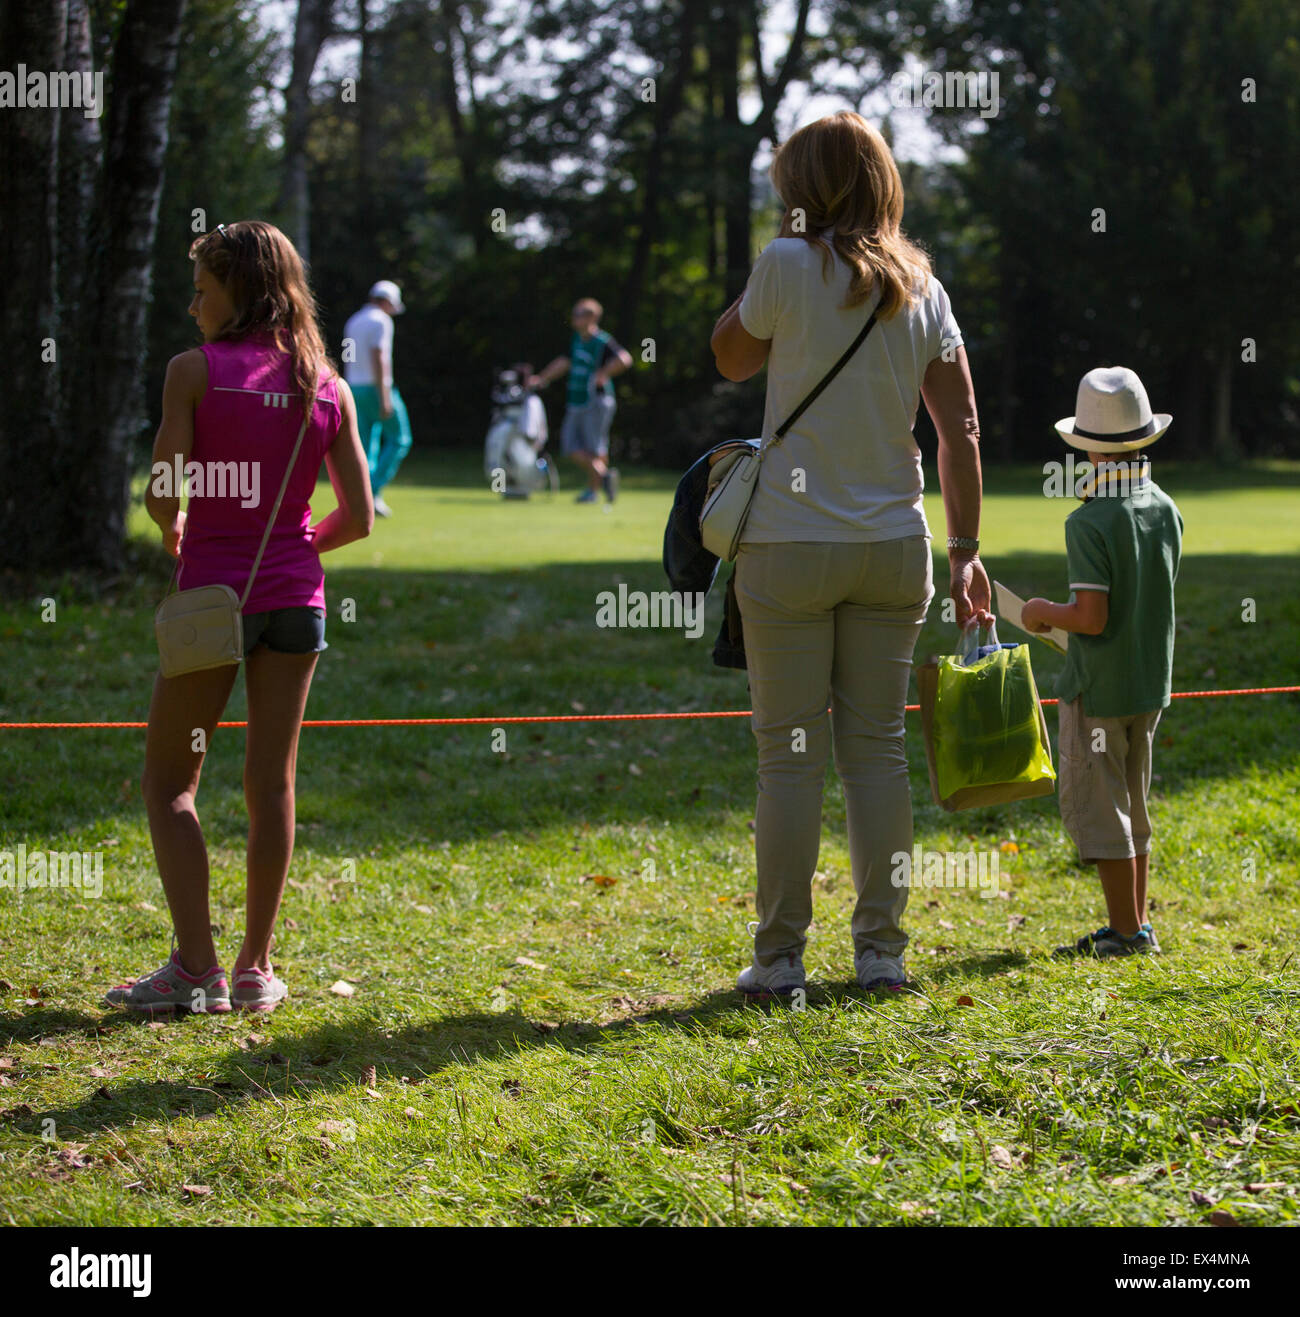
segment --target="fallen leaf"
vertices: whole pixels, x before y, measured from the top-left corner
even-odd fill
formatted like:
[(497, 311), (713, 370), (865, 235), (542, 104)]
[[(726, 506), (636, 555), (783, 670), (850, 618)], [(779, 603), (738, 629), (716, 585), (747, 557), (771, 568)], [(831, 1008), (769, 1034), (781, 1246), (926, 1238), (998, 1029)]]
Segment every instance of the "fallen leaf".
[(940, 919), (938, 922), (939, 927), (947, 931), (955, 931), (955, 924), (945, 919)]
[(339, 1120), (328, 1119), (320, 1122), (317, 1127), (318, 1131), (323, 1134), (340, 1133), (348, 1132), (351, 1128), (348, 1122)]
[(957, 998), (956, 1004), (959, 1006), (968, 1007), (974, 1007), (976, 1003), (969, 995), (962, 995)]
[(355, 989), (353, 985), (341, 979), (331, 985), (329, 991), (334, 994), (343, 997), (350, 997), (354, 995)]
[(501, 1091), (511, 1098), (518, 1098), (521, 1094), (523, 1090), (523, 1084), (519, 1079), (509, 1078), (501, 1081)]
[(102, 1068), (97, 1066), (91, 1066), (87, 1072), (90, 1077), (108, 1078), (108, 1072)]
[(6, 980), (0, 979), (0, 992), (13, 991), (13, 985)]
[(0, 1070), (9, 1069), (17, 1068), (17, 1063), (15, 1059), (11, 1057), (0, 1056)]
[(1259, 1194), (1285, 1188), (1287, 1182), (1253, 1182), (1247, 1183), (1244, 1187), (1246, 1192), (1253, 1194)]
[(1220, 1227), (1237, 1227), (1239, 1224), (1234, 1216), (1225, 1210), (1216, 1210), (1210, 1214), (1208, 1219), (1210, 1225)]
[(1213, 1197), (1201, 1191), (1195, 1190), (1191, 1190), (1189, 1196), (1191, 1203), (1195, 1206), (1205, 1207), (1213, 1205), (1215, 1201)]
[(591, 882), (598, 887), (612, 887), (618, 881), (616, 877), (604, 874), (588, 874), (581, 877), (579, 882)]
[(377, 1081), (377, 1067), (372, 1064), (365, 1067), (362, 1072), (360, 1082), (365, 1087), (373, 1087)]
[(183, 1193), (187, 1194), (193, 1197), (202, 1197), (209, 1196), (212, 1192), (211, 1188), (206, 1185), (190, 1184), (183, 1184), (181, 1187)]
[(1026, 923), (1027, 917), (1021, 914), (1014, 914), (1009, 917), (1007, 923), (1007, 930), (1010, 932), (1022, 926)]
[(546, 970), (548, 966), (529, 957), (520, 955), (515, 958), (515, 963), (522, 966), (533, 968), (539, 970)]
[(989, 1151), (989, 1158), (996, 1165), (1004, 1169), (1011, 1169), (1015, 1164), (1013, 1156), (1008, 1149), (999, 1145), (993, 1145)]
[(418, 1119), (420, 1114), (417, 1109), (409, 1106), (404, 1108), (404, 1115), (410, 1118)]
[(1001, 853), (1014, 856), (1018, 854), (1020, 849), (1019, 845), (1013, 841), (1002, 841), (999, 848)]

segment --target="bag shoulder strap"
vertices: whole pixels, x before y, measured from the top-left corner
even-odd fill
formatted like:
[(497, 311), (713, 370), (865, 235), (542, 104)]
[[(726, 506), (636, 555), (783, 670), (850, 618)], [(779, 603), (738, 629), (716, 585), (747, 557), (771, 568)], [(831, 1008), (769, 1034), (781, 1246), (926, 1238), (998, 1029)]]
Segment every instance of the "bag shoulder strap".
[(879, 303), (853, 342), (794, 411), (777, 430), (769, 447), (779, 442), (794, 423), (820, 395), (853, 356), (869, 334), (877, 320), (880, 308)]
[(239, 602), (241, 613), (248, 598), (261, 561), (291, 476), (309, 423), (311, 412), (304, 398), (304, 417), (272, 510), (266, 525), (258, 551), (251, 568), (249, 578)]

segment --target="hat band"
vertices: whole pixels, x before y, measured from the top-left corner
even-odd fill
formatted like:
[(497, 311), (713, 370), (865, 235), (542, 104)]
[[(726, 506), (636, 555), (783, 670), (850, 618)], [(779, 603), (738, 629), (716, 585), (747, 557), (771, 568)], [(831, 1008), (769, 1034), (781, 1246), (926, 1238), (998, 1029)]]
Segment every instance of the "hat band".
[(1154, 415), (1144, 426), (1124, 432), (1112, 433), (1104, 433), (1088, 431), (1079, 427), (1077, 421), (1072, 432), (1076, 436), (1090, 439), (1114, 442), (1124, 442), (1148, 436), (1154, 432), (1156, 428)]

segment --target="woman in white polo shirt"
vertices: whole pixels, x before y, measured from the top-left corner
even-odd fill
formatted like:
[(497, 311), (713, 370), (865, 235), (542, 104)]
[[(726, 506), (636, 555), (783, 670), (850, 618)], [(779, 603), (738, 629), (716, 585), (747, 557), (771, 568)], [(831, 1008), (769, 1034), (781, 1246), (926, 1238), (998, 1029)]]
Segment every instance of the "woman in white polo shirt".
[(989, 581), (977, 556), (981, 495), (977, 413), (964, 346), (947, 296), (923, 252), (902, 233), (903, 192), (898, 171), (885, 139), (859, 116), (845, 111), (799, 129), (776, 153), (770, 175), (786, 210), (779, 236), (760, 253), (743, 295), (719, 320), (711, 340), (719, 369), (730, 380), (745, 380), (768, 365), (764, 435), (770, 437), (851, 343), (877, 306), (878, 322), (842, 371), (765, 457), (737, 558), (736, 592), (742, 616), (758, 751), (756, 828), (758, 924), (752, 962), (737, 984), (750, 994), (790, 993), (805, 986), (802, 955), (812, 914), (811, 883), (818, 859), (825, 766), (831, 746), (844, 790), (856, 904), (852, 924), (856, 978), (864, 988), (904, 984), (902, 917), (909, 888), (893, 885), (893, 856), (913, 849), (913, 827), (904, 734), (904, 711), (913, 651), (934, 591), (920, 452), (911, 430), (922, 396), (939, 435), (939, 474), (947, 522), (952, 595), (959, 624), (989, 620)]

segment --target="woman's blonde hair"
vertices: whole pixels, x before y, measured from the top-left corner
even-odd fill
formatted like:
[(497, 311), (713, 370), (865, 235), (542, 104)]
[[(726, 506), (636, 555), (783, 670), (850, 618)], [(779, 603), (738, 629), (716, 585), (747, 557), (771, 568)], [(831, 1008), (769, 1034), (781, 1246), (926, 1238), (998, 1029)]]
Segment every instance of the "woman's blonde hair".
[(283, 232), (269, 223), (254, 220), (229, 223), (194, 240), (188, 254), (222, 284), (234, 307), (233, 318), (214, 336), (219, 340), (234, 340), (256, 332), (271, 333), (278, 348), (291, 355), (295, 383), (303, 394), (307, 415), (314, 405), (322, 372), (337, 373), (326, 351), (318, 320), (317, 308), (299, 253)]
[(926, 252), (903, 233), (901, 226), (904, 203), (902, 182), (890, 148), (880, 133), (855, 112), (844, 111), (815, 121), (796, 131), (776, 152), (771, 167), (771, 180), (785, 208), (779, 237), (800, 237), (821, 249), (824, 273), (829, 267), (832, 248), (851, 267), (852, 275), (844, 305), (849, 308), (865, 302), (877, 280), (882, 290), (880, 318), (887, 319), (914, 303), (932, 269)]

